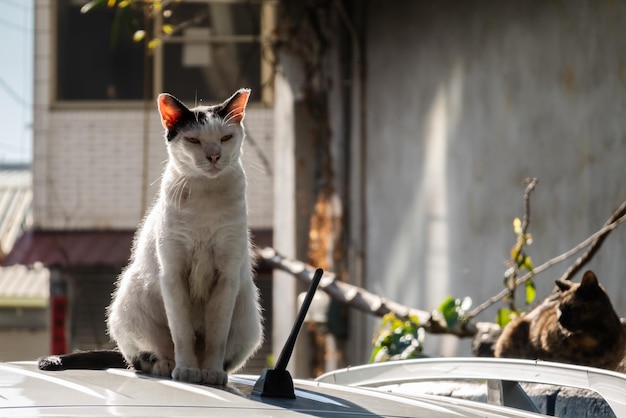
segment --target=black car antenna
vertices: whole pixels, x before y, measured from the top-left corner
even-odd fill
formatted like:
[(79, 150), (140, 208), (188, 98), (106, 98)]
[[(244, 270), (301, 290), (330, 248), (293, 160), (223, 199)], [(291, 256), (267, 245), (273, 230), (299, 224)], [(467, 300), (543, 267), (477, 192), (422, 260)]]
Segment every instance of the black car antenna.
[(292, 377), (287, 369), (287, 366), (294, 349), (297, 337), (302, 326), (312, 300), (323, 274), (323, 270), (318, 268), (315, 272), (311, 283), (289, 336), (279, 356), (274, 369), (265, 369), (255, 384), (252, 393), (254, 395), (265, 397), (296, 399)]

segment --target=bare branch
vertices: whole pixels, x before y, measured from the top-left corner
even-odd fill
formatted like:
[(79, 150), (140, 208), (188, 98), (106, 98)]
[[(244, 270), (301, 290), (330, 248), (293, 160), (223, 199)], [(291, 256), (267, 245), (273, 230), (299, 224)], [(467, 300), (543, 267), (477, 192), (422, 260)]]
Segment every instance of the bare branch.
[(529, 178), (525, 181), (529, 184), (527, 184), (524, 195), (525, 209), (524, 219), (522, 225), (522, 229), (523, 235), (526, 235), (530, 220), (530, 194), (534, 189), (538, 182), (538, 178)]
[[(567, 271), (561, 276), (560, 280), (569, 280), (580, 271), (581, 268), (594, 256), (601, 246), (608, 235), (613, 229), (607, 229), (604, 233), (600, 234), (594, 239), (585, 253), (581, 255)], [(626, 201), (624, 201), (605, 223), (605, 227), (613, 224), (621, 218), (623, 218), (626, 214)]]
[[(334, 273), (326, 272), (322, 278), (319, 288), (333, 298), (361, 311), (381, 317), (388, 313), (393, 312), (397, 317), (404, 318), (411, 316), (417, 317), (421, 326), (428, 332), (432, 334), (451, 334), (460, 337), (470, 337), (476, 334), (475, 325), (467, 323), (462, 325), (460, 320), (454, 328), (448, 329), (442, 316), (411, 308), (369, 292), (362, 288), (337, 280)], [(278, 253), (271, 246), (256, 250), (256, 255), (273, 268), (281, 270), (291, 274), (299, 280), (308, 284), (312, 279), (315, 269), (311, 266), (300, 261), (286, 258)]]

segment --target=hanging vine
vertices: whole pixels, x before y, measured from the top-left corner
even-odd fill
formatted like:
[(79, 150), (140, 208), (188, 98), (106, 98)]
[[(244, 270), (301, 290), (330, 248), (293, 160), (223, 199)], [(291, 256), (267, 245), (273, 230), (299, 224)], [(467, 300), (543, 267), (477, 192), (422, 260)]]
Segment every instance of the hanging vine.
[(332, 39), (334, 16), (335, 11), (332, 0), (284, 0), (279, 4), (276, 50), (293, 56), (299, 62), (303, 76), (302, 92), (304, 104), (311, 120), (310, 140), (315, 151), (315, 203), (310, 220), (308, 251), (308, 263), (325, 269), (342, 270), (338, 262), (341, 258), (341, 208), (334, 183), (335, 175), (333, 168), (331, 146), (333, 138), (330, 123), (328, 102), (332, 81), (327, 69), (329, 48)]

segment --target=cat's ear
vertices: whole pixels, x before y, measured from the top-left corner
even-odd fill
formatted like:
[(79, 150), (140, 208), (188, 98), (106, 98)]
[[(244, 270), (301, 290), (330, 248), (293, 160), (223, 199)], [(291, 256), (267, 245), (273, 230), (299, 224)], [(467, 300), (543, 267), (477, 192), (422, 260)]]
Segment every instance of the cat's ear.
[(170, 131), (178, 124), (180, 123), (183, 118), (191, 113), (189, 109), (177, 99), (173, 96), (167, 93), (163, 93), (158, 96), (157, 104), (158, 102), (158, 109), (160, 114), (163, 127)]
[(226, 124), (233, 122), (237, 124), (240, 124), (244, 118), (245, 114), (245, 110), (250, 93), (250, 89), (240, 89), (222, 104), (216, 114), (223, 119)]
[(589, 270), (590, 271), (585, 272), (581, 282), (581, 287), (591, 288), (595, 288), (599, 287), (599, 283), (597, 278), (593, 271)]
[(558, 288), (562, 291), (566, 291), (570, 289), (572, 285), (569, 281), (559, 279), (558, 278), (555, 282)]
[(578, 292), (584, 295), (592, 295), (596, 293), (600, 288), (598, 280), (595, 274), (590, 270), (584, 273), (584, 275), (582, 279), (581, 284), (578, 290)]

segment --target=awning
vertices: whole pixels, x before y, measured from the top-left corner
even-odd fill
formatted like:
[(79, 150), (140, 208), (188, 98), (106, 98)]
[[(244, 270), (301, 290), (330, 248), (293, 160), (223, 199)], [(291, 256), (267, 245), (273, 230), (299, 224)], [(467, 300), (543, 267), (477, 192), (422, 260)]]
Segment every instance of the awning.
[(32, 191), (32, 175), (28, 165), (14, 164), (0, 164), (0, 259), (10, 252), (15, 242), (25, 228), (29, 228), (32, 224), (32, 218), (31, 211), (33, 194)]
[(47, 306), (49, 298), (49, 287), (50, 271), (40, 263), (30, 266), (18, 265), (0, 268), (0, 307), (18, 307), (43, 308)]
[(39, 262), (47, 266), (57, 265), (68, 266), (87, 266), (104, 265), (125, 266), (129, 260), (134, 231), (51, 231), (31, 230), (24, 233), (17, 241), (12, 250), (2, 262), (3, 267), (17, 264), (30, 265)]

